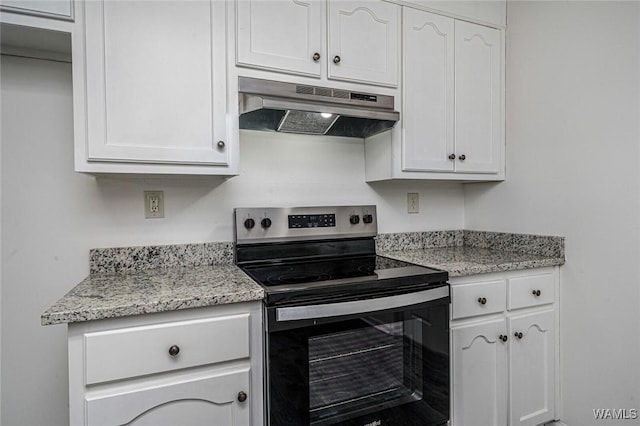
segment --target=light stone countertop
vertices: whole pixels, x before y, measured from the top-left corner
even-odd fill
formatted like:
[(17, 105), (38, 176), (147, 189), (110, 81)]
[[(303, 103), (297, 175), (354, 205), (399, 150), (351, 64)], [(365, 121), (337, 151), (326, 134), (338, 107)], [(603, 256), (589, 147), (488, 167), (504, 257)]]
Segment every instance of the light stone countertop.
[(259, 300), (264, 299), (264, 290), (236, 266), (227, 264), (210, 266), (178, 267), (109, 274), (95, 274), (89, 276), (42, 314), (41, 319), (42, 325), (48, 325), (104, 319), (225, 304)]
[[(41, 317), (42, 326), (87, 321), (259, 300), (264, 298), (264, 289), (233, 264), (233, 243), (200, 243), (190, 244), (92, 249), (90, 253), (90, 275), (43, 313)], [(564, 238), (560, 237), (502, 233), (466, 230), (452, 230), (377, 235), (377, 254), (412, 263), (447, 271), (451, 277), (560, 265), (565, 264)]]
[(401, 251), (377, 251), (380, 255), (407, 262), (447, 271), (450, 277), (455, 277), (495, 272), (518, 270), (560, 265), (565, 263), (564, 257), (501, 250), (486, 248), (463, 246), (430, 248)]

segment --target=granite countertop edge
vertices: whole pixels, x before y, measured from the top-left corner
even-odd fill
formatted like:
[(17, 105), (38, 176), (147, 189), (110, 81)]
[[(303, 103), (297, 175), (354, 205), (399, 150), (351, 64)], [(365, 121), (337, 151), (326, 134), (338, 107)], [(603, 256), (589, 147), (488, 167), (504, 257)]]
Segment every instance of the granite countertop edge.
[(203, 307), (262, 300), (265, 294), (263, 288), (233, 264), (201, 267), (178, 267), (122, 273), (110, 273), (92, 274), (82, 281), (41, 315), (41, 325), (65, 324), (105, 319), (109, 319)]
[(264, 292), (261, 288), (254, 291), (248, 291), (231, 294), (224, 294), (217, 296), (200, 298), (196, 297), (188, 299), (166, 301), (158, 301), (154, 303), (126, 305), (111, 307), (62, 311), (45, 311), (41, 317), (41, 326), (50, 325), (81, 322), (105, 319), (109, 319), (155, 313), (165, 312), (204, 307), (261, 300), (264, 298)]
[[(52, 325), (114, 318), (260, 300), (264, 298), (264, 289), (233, 263), (205, 266), (174, 266), (170, 268), (123, 272), (91, 274), (43, 313), (41, 317), (41, 325)], [(564, 265), (564, 255), (539, 255), (487, 248), (457, 246), (436, 248), (401, 250), (377, 250), (379, 255), (448, 272), (451, 278), (471, 275)]]
[[(378, 252), (379, 255), (423, 266), (441, 270), (448, 272), (450, 278), (462, 277), (472, 275), (521, 270), (555, 266), (562, 266), (565, 262), (565, 257), (546, 257), (517, 253), (513, 253), (513, 257), (518, 257), (521, 259), (509, 260), (503, 259), (509, 256), (510, 252), (502, 252), (495, 250), (486, 250), (484, 251), (497, 253), (501, 254), (503, 258), (493, 261), (488, 261), (482, 258), (478, 259), (473, 255), (461, 255), (462, 259), (451, 260), (447, 259), (443, 260), (433, 255), (438, 253), (438, 249), (421, 250), (397, 251), (382, 251)], [(441, 251), (451, 248), (442, 248)]]

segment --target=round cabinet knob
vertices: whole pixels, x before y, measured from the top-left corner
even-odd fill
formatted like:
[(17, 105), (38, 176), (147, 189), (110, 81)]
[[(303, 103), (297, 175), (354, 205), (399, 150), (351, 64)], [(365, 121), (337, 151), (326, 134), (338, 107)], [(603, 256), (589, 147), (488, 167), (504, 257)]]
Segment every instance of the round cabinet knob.
[(318, 62), (319, 61), (321, 56), (320, 55), (318, 52), (315, 52), (312, 57), (315, 62)]
[(221, 149), (223, 149), (225, 146), (225, 142), (221, 140), (220, 139), (217, 143), (217, 147)]
[(243, 402), (246, 401), (247, 397), (247, 395), (244, 391), (240, 391), (237, 396), (237, 398), (239, 402)]
[(466, 155), (463, 154), (458, 157), (460, 159), (458, 160), (464, 161), (466, 159)]
[(269, 228), (272, 224), (272, 222), (270, 218), (263, 218), (261, 221), (261, 226), (264, 228)]
[(541, 294), (541, 290), (537, 289), (539, 290), (533, 290), (532, 293), (534, 296), (539, 297)]
[(369, 224), (373, 222), (373, 216), (370, 214), (367, 214), (363, 215), (363, 221), (365, 224)]
[(341, 59), (340, 56), (336, 55), (333, 59), (334, 64), (336, 64), (340, 63)]
[(246, 229), (252, 229), (255, 225), (255, 220), (251, 218), (247, 218), (244, 222), (244, 225)]
[(504, 335), (500, 335), (499, 338), (499, 340), (503, 341), (501, 342), (506, 342), (508, 340), (508, 336)]
[(451, 160), (455, 160), (456, 157), (454, 153), (451, 154), (447, 157)]
[(355, 225), (359, 223), (360, 222), (360, 218), (359, 215), (351, 215), (349, 220), (352, 225)]
[(169, 349), (168, 353), (169, 353), (170, 356), (174, 357), (178, 355), (180, 351), (180, 350), (179, 346), (175, 345), (172, 345)]
[(521, 332), (517, 332), (513, 335), (519, 339), (522, 339), (523, 337), (523, 333)]
[(481, 305), (485, 305), (487, 303), (487, 299), (483, 297), (479, 298), (478, 299), (478, 303), (483, 304)]

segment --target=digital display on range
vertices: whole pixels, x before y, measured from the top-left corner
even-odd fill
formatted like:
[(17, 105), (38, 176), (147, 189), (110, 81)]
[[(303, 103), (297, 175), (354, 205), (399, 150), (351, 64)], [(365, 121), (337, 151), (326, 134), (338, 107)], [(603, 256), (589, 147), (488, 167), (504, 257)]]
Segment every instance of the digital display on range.
[(288, 215), (289, 228), (304, 228), (327, 227), (335, 227), (335, 214), (311, 214), (307, 215)]

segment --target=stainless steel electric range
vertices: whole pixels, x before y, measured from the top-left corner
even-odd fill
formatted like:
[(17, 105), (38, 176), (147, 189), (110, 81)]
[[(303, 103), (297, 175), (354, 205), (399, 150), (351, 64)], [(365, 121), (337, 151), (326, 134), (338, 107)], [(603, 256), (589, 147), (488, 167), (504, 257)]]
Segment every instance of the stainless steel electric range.
[(290, 425), (427, 426), (446, 425), (449, 419), (450, 392), (449, 371), (449, 290), (447, 273), (375, 255), (377, 218), (375, 206), (343, 206), (337, 207), (261, 208), (239, 208), (235, 210), (236, 263), (265, 289), (265, 354), (266, 424), (272, 426)]

